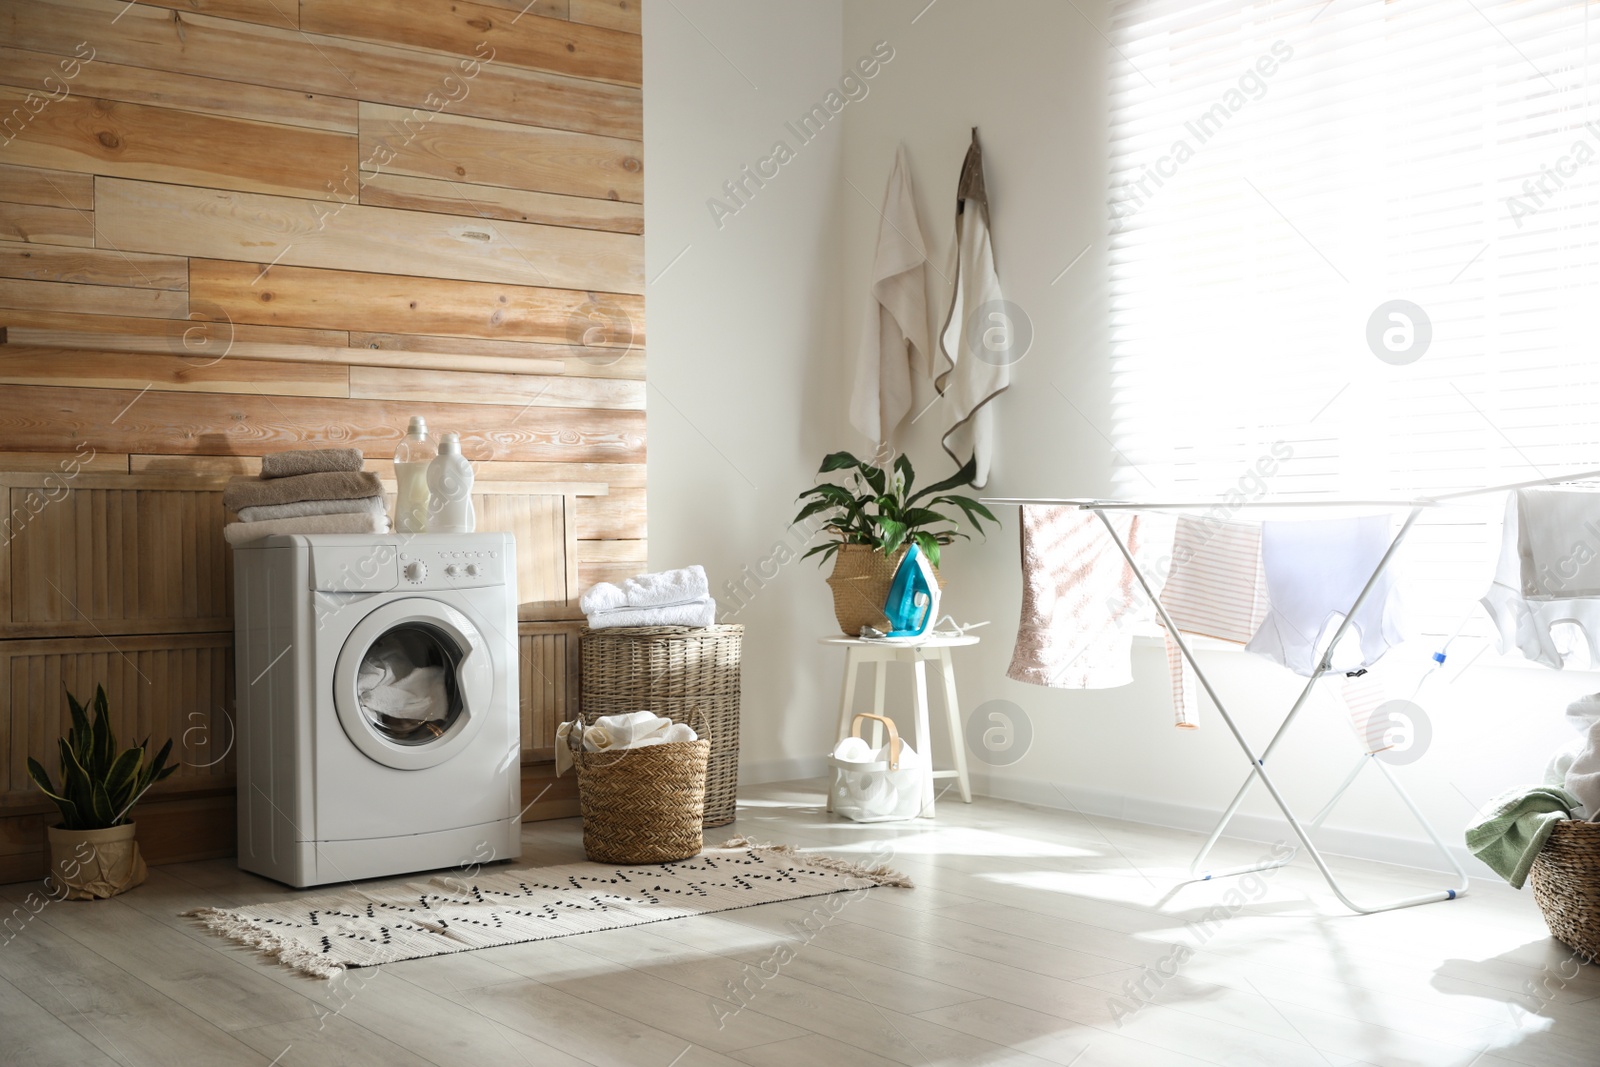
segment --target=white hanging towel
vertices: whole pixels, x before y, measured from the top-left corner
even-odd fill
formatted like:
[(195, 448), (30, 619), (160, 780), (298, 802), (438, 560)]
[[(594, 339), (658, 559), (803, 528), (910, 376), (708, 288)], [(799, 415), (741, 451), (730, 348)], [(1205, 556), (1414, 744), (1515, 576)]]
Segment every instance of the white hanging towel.
[(926, 246), (916, 212), (910, 174), (903, 146), (899, 146), (887, 184), (872, 275), (872, 298), (862, 339), (850, 403), (850, 423), (880, 447), (886, 444), (913, 404), (913, 370), (927, 378), (933, 377), (925, 276)]
[(958, 185), (955, 231), (955, 275), (951, 306), (940, 337), (940, 350), (949, 367), (934, 382), (939, 393), (952, 403), (947, 413), (949, 426), (940, 443), (958, 465), (976, 460), (974, 487), (981, 488), (987, 484), (993, 452), (993, 399), (1010, 385), (1009, 365), (1015, 357), (1016, 325), (1005, 307), (994, 260), (981, 151), (975, 126)]

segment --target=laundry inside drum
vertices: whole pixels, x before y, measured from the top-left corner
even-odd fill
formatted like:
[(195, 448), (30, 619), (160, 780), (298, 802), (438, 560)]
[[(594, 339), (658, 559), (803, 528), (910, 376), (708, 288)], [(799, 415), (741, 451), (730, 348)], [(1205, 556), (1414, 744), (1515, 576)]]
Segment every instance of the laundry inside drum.
[(357, 696), (365, 719), (380, 736), (403, 745), (424, 745), (446, 734), (464, 711), (456, 674), (463, 654), (455, 640), (438, 628), (422, 623), (407, 623), (388, 630), (374, 642), (363, 657), (357, 678)]

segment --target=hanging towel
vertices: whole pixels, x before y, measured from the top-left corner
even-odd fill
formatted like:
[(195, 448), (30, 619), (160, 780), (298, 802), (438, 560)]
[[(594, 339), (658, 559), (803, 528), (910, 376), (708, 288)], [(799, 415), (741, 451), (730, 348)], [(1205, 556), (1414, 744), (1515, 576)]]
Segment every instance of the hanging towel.
[[(1162, 591), (1162, 605), (1182, 633), (1196, 633), (1242, 644), (1251, 639), (1267, 613), (1267, 579), (1261, 568), (1261, 523), (1230, 523), (1214, 518), (1180, 514), (1173, 532), (1173, 566)], [(1173, 679), (1173, 719), (1179, 729), (1193, 729), (1200, 724), (1199, 681), (1171, 633), (1166, 633), (1166, 668)]]
[(850, 423), (879, 447), (886, 446), (913, 404), (913, 371), (925, 378), (933, 377), (926, 289), (926, 245), (916, 211), (909, 167), (903, 145), (898, 147), (885, 192), (872, 275), (871, 301), (861, 342), (850, 403)]
[(383, 497), (368, 497), (354, 500), (311, 500), (279, 505), (267, 505), (241, 508), (238, 513), (240, 521), (248, 523), (281, 519), (298, 518), (316, 515), (373, 513), (377, 514), (386, 513)]
[(716, 601), (708, 596), (684, 604), (639, 608), (626, 608), (590, 613), (587, 617), (588, 626), (592, 629), (651, 626), (681, 626), (699, 628), (715, 625)]
[(280, 505), (309, 500), (358, 499), (382, 496), (382, 485), (377, 475), (369, 472), (324, 472), (270, 479), (261, 479), (244, 476), (233, 476), (224, 488), (223, 503), (228, 510), (237, 511), (246, 507)]
[(1522, 786), (1507, 791), (1488, 803), (1466, 829), (1465, 836), (1469, 850), (1515, 888), (1521, 888), (1536, 857), (1548, 839), (1556, 824), (1566, 818), (1569, 812), (1578, 806), (1578, 800), (1564, 789), (1548, 786)]
[(1018, 326), (1004, 306), (991, 239), (991, 220), (977, 130), (974, 126), (958, 184), (956, 209), (953, 288), (951, 303), (940, 338), (941, 353), (949, 367), (936, 378), (935, 387), (950, 403), (949, 426), (940, 443), (960, 467), (970, 460), (976, 460), (974, 487), (987, 485), (994, 450), (993, 399), (1010, 386), (1010, 364), (1019, 354), (1012, 348)]
[[(1130, 615), (1140, 594), (1133, 574), (1095, 513), (1065, 506), (1026, 505), (1021, 508), (1021, 542), (1024, 602), (1008, 678), (1046, 687), (1097, 689), (1126, 685), (1132, 681)], [(1125, 539), (1132, 552), (1140, 551), (1142, 516), (1130, 516)]]
[[(1181, 516), (1176, 519), (1171, 568), (1160, 600), (1180, 632), (1197, 634), (1243, 644), (1253, 636), (1268, 612), (1265, 577), (1261, 561), (1261, 528), (1259, 523), (1232, 523), (1209, 517)], [(1186, 729), (1198, 727), (1198, 680), (1170, 633), (1165, 634), (1166, 652), (1172, 684), (1175, 724)]]
[(299, 518), (228, 523), (223, 528), (223, 534), (228, 543), (236, 545), (279, 534), (378, 534), (390, 532), (387, 516), (380, 512), (307, 516)]
[(284, 451), (263, 456), (261, 466), (261, 479), (272, 479), (312, 473), (351, 471), (362, 471), (364, 462), (363, 452), (354, 448), (333, 448)]

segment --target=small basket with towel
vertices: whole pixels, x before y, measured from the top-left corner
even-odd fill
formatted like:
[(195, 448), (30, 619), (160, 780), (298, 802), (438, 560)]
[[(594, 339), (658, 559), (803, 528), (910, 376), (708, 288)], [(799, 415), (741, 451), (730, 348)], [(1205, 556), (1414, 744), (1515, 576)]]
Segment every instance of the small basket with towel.
[(1564, 819), (1555, 824), (1547, 841), (1534, 860), (1529, 875), (1534, 894), (1552, 936), (1576, 951), (1584, 963), (1600, 960), (1600, 823), (1575, 819)]
[[(854, 821), (863, 822), (907, 820), (917, 817), (922, 808), (921, 798), (923, 783), (918, 754), (902, 741), (893, 720), (883, 716), (861, 713), (854, 716), (850, 735), (836, 746), (830, 758), (832, 770), (832, 810)], [(887, 743), (874, 751), (861, 736), (862, 725), (865, 720), (874, 720), (886, 730)]]
[(694, 731), (644, 711), (602, 718), (586, 725), (581, 719), (562, 725), (557, 737), (558, 757), (564, 746), (577, 770), (585, 854), (593, 862), (634, 865), (677, 861), (697, 855), (703, 848), (702, 830), (710, 741), (695, 739)]

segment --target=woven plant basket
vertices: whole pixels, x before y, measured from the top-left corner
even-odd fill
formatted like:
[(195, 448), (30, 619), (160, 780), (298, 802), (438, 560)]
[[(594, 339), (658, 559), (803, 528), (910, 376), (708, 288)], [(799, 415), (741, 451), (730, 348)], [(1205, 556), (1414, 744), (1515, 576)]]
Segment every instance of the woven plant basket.
[(739, 750), (741, 662), (743, 625), (700, 628), (676, 627), (615, 628), (584, 631), (581, 637), (581, 707), (586, 724), (601, 716), (646, 710), (692, 727), (700, 739), (711, 742), (706, 774), (704, 825), (713, 828), (731, 823), (736, 816)]
[[(868, 545), (841, 545), (835, 556), (835, 565), (827, 580), (833, 594), (836, 619), (843, 633), (851, 637), (859, 637), (862, 626), (870, 626), (882, 630), (887, 628), (888, 620), (883, 612), (896, 570), (909, 548), (904, 546), (889, 557)], [(942, 590), (945, 585), (945, 580), (935, 567), (935, 574)]]
[(698, 855), (703, 846), (702, 830), (707, 762), (712, 745), (706, 740), (692, 742), (670, 743), (604, 753), (575, 752), (585, 853), (592, 862), (629, 865), (671, 862)]
[(1566, 820), (1557, 824), (1546, 844), (1534, 861), (1529, 875), (1534, 894), (1552, 936), (1576, 951), (1585, 962), (1595, 962), (1600, 956), (1600, 823), (1576, 820)]

